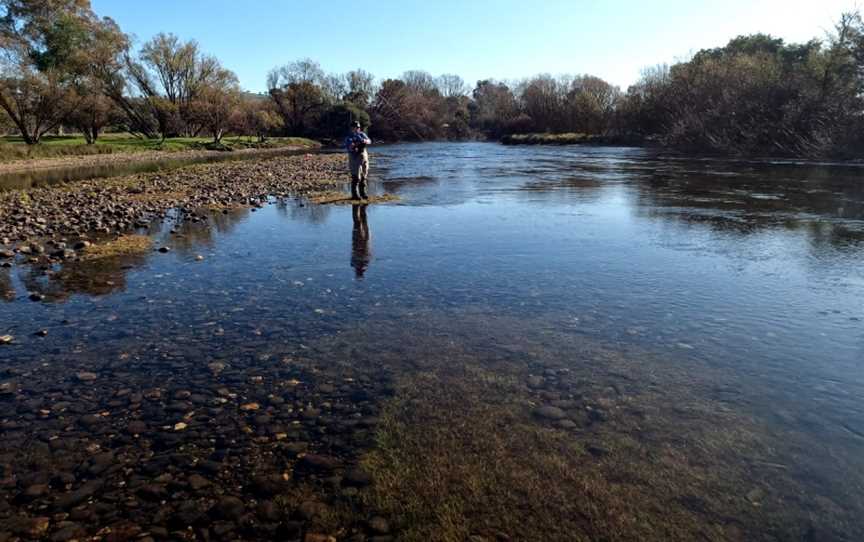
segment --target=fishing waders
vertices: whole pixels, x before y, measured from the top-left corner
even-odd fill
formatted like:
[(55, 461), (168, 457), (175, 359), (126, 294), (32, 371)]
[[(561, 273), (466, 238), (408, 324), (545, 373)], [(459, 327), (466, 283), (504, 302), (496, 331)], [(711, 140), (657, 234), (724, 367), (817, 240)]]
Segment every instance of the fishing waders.
[(352, 199), (356, 200), (363, 199), (368, 199), (367, 190), (367, 181), (369, 164), (368, 163), (368, 153), (364, 150), (358, 153), (353, 152), (349, 153), (349, 167), (352, 179), (351, 185)]

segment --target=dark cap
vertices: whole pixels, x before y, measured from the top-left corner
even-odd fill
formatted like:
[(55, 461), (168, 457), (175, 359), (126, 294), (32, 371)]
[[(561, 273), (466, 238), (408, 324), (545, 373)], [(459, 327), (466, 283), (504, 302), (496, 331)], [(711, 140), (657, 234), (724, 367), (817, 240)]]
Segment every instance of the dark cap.
[(359, 121), (354, 121), (351, 123), (351, 127), (354, 128), (360, 128), (361, 126), (361, 125)]

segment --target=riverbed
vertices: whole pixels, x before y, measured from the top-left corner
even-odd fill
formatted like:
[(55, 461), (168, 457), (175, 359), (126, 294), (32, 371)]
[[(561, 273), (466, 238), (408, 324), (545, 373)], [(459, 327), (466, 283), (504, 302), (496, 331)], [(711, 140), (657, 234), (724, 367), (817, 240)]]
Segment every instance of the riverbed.
[(316, 205), (298, 196), (213, 213), (206, 221), (174, 223), (171, 215), (142, 232), (164, 249), (57, 265), (47, 274), (24, 262), (0, 270), (0, 334), (14, 337), (0, 352), (0, 540), (54, 535), (167, 539), (297, 539), (309, 535), (342, 539), (477, 540), (641, 539), (668, 540), (856, 540), (864, 537), (864, 371), (864, 168), (844, 165), (682, 158), (644, 149), (600, 147), (507, 147), (484, 143), (421, 143), (380, 147), (372, 154), (372, 193), (397, 195), (399, 200), (373, 205)]

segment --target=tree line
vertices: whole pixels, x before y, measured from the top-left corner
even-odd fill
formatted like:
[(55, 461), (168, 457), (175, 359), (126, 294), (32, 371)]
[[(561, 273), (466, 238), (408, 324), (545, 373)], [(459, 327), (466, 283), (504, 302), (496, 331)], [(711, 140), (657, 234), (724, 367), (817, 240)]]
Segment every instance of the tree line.
[(147, 138), (210, 135), (217, 143), (226, 132), (255, 136), (286, 135), (330, 139), (341, 138), (351, 120), (359, 120), (380, 140), (499, 138), (508, 134), (575, 133), (598, 136), (609, 141), (645, 141), (693, 152), (851, 157), (864, 155), (864, 24), (859, 13), (843, 14), (830, 35), (800, 45), (762, 34), (737, 37), (723, 47), (699, 51), (688, 60), (646, 69), (640, 79), (625, 91), (593, 75), (539, 75), (519, 81), (482, 80), (471, 86), (456, 74), (433, 75), (421, 70), (405, 71), (400, 77), (379, 80), (362, 68), (340, 74), (328, 73), (313, 59), (300, 59), (272, 69), (267, 76), (267, 94), (242, 93), (236, 75), (192, 41), (183, 41), (171, 34), (159, 34), (137, 48), (112, 19), (95, 16), (87, 0), (0, 0), (0, 105), (7, 125), (17, 130), (29, 145), (61, 127), (77, 130), (91, 143), (108, 127)]

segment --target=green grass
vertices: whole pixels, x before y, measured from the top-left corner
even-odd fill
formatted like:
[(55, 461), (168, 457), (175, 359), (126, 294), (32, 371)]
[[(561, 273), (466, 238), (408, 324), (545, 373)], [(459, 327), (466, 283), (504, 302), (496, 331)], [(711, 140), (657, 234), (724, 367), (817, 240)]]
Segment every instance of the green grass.
[(250, 148), (276, 148), (288, 146), (303, 146), (316, 147), (320, 145), (316, 142), (305, 138), (289, 137), (270, 138), (260, 144), (255, 137), (223, 137), (221, 144), (213, 144), (212, 138), (206, 137), (170, 138), (165, 140), (136, 138), (127, 134), (105, 134), (94, 144), (88, 145), (82, 136), (47, 136), (37, 145), (27, 146), (19, 136), (10, 136), (0, 137), (0, 162), (5, 162), (23, 159), (50, 158), (69, 156), (124, 153), (150, 151), (176, 152), (192, 150), (222, 150), (227, 151)]
[(515, 145), (550, 144), (558, 145), (588, 143), (596, 143), (602, 140), (601, 136), (578, 133), (562, 133), (558, 134), (546, 133), (531, 133), (527, 134), (513, 134), (505, 136), (501, 139), (502, 144)]

